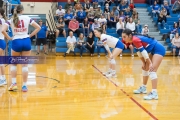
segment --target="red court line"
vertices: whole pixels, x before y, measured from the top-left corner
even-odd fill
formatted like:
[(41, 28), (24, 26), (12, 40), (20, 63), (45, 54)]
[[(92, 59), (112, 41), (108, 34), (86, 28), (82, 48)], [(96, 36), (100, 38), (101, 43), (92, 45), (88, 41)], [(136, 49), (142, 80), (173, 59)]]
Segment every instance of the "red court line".
[[(158, 118), (157, 118), (144, 107), (133, 98), (128, 95), (123, 89), (120, 89), (122, 92), (123, 93), (127, 96), (137, 105), (143, 110), (151, 117), (155, 120), (158, 120)], [(106, 78), (106, 79), (116, 86), (117, 88), (118, 86), (118, 85), (112, 81), (112, 80), (107, 77)], [(94, 65), (92, 65), (93, 67), (103, 75), (101, 71)]]

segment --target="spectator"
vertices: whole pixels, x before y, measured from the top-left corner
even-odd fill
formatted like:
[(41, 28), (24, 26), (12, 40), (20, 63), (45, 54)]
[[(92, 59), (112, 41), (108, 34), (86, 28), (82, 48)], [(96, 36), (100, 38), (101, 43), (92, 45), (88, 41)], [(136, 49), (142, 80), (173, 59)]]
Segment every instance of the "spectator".
[(95, 28), (100, 28), (101, 26), (97, 19), (94, 19), (94, 23), (92, 25), (92, 30), (93, 32)]
[(89, 29), (90, 25), (88, 21), (88, 20), (87, 16), (84, 20), (83, 25), (83, 30), (84, 36), (88, 36), (89, 34)]
[(173, 4), (172, 9), (172, 10), (175, 14), (176, 13), (178, 12), (179, 14), (180, 10), (180, 0), (178, 0)]
[(70, 30), (69, 35), (66, 40), (67, 46), (68, 49), (64, 55), (64, 57), (67, 57), (65, 56), (71, 52), (69, 51), (73, 51), (74, 55), (76, 55), (74, 50), (76, 43), (76, 39), (74, 35), (73, 37), (73, 32), (71, 31)]
[(87, 50), (86, 49), (85, 45), (86, 47), (85, 39), (83, 33), (80, 33), (79, 38), (77, 40), (77, 48), (80, 49), (80, 57), (82, 57), (83, 51), (83, 50)]
[(125, 1), (126, 0), (122, 0), (120, 6), (119, 7), (120, 11), (126, 12), (125, 11), (127, 7), (128, 7)]
[(77, 33), (77, 36), (79, 36), (79, 32), (80, 33), (78, 29), (79, 29), (79, 23), (80, 22), (76, 21), (76, 17), (74, 16), (72, 20), (69, 22), (69, 25), (68, 34), (71, 30), (73, 33)]
[(137, 8), (134, 8), (132, 14), (132, 16), (135, 16), (137, 14), (138, 16), (138, 13), (136, 9)]
[(119, 18), (122, 18), (123, 23), (124, 22), (126, 17), (127, 16), (125, 16), (123, 11), (120, 11), (120, 15)]
[(138, 14), (135, 14), (133, 17), (133, 22), (135, 23), (136, 27), (136, 31), (137, 33), (141, 33), (142, 26), (140, 25), (140, 21), (138, 17)]
[(135, 9), (135, 6), (133, 0), (131, 0), (129, 7), (132, 14), (134, 7)]
[(84, 12), (82, 8), (81, 7), (80, 11), (77, 12), (77, 20), (79, 23), (83, 23), (84, 20), (86, 16), (86, 13)]
[(70, 13), (71, 14), (74, 16), (76, 13), (74, 9), (73, 10), (72, 6), (69, 7)]
[(104, 5), (108, 4), (110, 7), (112, 2), (111, 0), (105, 0), (105, 4)]
[(98, 39), (97, 44), (97, 49), (98, 57), (100, 57), (100, 52), (101, 48), (104, 49), (106, 56), (107, 54), (107, 52), (102, 41)]
[(95, 12), (93, 9), (93, 7), (90, 7), (90, 11), (88, 13), (88, 20), (90, 23), (91, 24), (95, 23), (94, 22)]
[(119, 5), (121, 1), (122, 0), (114, 0), (114, 2), (117, 8), (118, 5), (119, 7)]
[(176, 32), (178, 32), (179, 28), (178, 30), (178, 26), (176, 22), (174, 22), (174, 24), (172, 28), (171, 29), (170, 38), (171, 42)]
[(118, 21), (119, 19), (119, 11), (118, 11), (116, 6), (114, 6), (112, 11), (114, 14), (116, 20)]
[(135, 24), (132, 19), (131, 17), (129, 20), (129, 22), (127, 22), (126, 27), (127, 28), (131, 30), (133, 32), (135, 32)]
[(74, 9), (75, 8), (76, 13), (82, 9), (82, 6), (80, 2), (78, 1), (75, 5)]
[(174, 57), (177, 49), (179, 52), (178, 56), (180, 57), (180, 39), (179, 34), (180, 33), (176, 32), (175, 36), (172, 40), (172, 45), (173, 51), (173, 55)]
[(98, 19), (98, 23), (99, 22), (104, 34), (106, 34), (106, 26), (107, 28), (106, 24), (107, 26), (107, 21), (104, 14), (103, 15), (102, 13), (101, 18)]
[(58, 21), (59, 17), (64, 17), (65, 12), (64, 8), (63, 10), (61, 4), (58, 9), (56, 11), (56, 15), (55, 16)]
[(160, 12), (163, 12), (161, 13), (165, 16), (167, 16), (167, 11), (163, 6)]
[(115, 29), (116, 25), (116, 18), (113, 12), (112, 11), (108, 17), (108, 23), (107, 23), (109, 28), (110, 28), (114, 27)]
[(100, 17), (103, 13), (101, 9), (101, 7), (102, 6), (98, 5), (98, 8), (95, 12), (95, 16), (96, 18), (100, 18)]
[(71, 0), (67, 0), (67, 5), (66, 3), (65, 7), (66, 12), (68, 10), (70, 6), (72, 6)]
[(163, 8), (165, 8), (167, 12), (167, 16), (170, 16), (170, 8), (167, 1), (165, 0), (164, 1)]
[(74, 0), (74, 6), (80, 1), (78, 0)]
[[(124, 44), (124, 48), (126, 49), (130, 49), (131, 53), (131, 56), (134, 57), (134, 52), (133, 54), (134, 48), (132, 44), (133, 43), (126, 43), (123, 39), (122, 41)], [(122, 53), (121, 52), (120, 57), (122, 57)]]
[(163, 15), (163, 11), (162, 10), (158, 16), (158, 21), (157, 19), (158, 26), (158, 30), (163, 29), (167, 29), (165, 28), (166, 22), (166, 16)]
[(94, 9), (96, 10), (98, 7), (98, 0), (92, 0), (93, 8)]
[(40, 45), (43, 44), (44, 52), (45, 55), (47, 55), (47, 47), (46, 49), (47, 39), (46, 40), (48, 33), (47, 27), (44, 25), (43, 24), (42, 20), (39, 20), (39, 25), (41, 28), (39, 32), (37, 33), (36, 38), (37, 38), (36, 43), (37, 47), (37, 51), (36, 55), (39, 55), (40, 49)]
[(73, 15), (71, 13), (70, 15), (70, 10), (68, 10), (64, 17), (64, 21), (67, 26), (68, 26), (70, 21), (73, 19)]
[(63, 18), (59, 18), (58, 23), (56, 24), (58, 31), (59, 29), (59, 34), (63, 34), (63, 35), (66, 39), (66, 32), (64, 28), (65, 26), (65, 22), (64, 24)]
[(149, 25), (144, 25), (144, 29), (143, 27), (141, 34), (147, 36), (148, 36), (149, 31), (148, 26)]
[(86, 0), (84, 5), (84, 9), (86, 12), (86, 16), (90, 10), (91, 5), (89, 1), (90, 0)]
[(104, 10), (105, 18), (109, 18), (108, 17), (110, 13), (110, 11), (109, 4), (106, 4)]
[(116, 31), (120, 38), (122, 36), (122, 32), (124, 28), (124, 21), (123, 23), (122, 18), (119, 18), (119, 22), (117, 22), (116, 27)]
[(157, 1), (154, 1), (154, 5), (152, 7), (152, 12), (151, 16), (152, 18), (157, 16), (156, 15), (158, 16), (160, 12), (160, 7), (157, 3)]
[(92, 32), (90, 32), (88, 37), (87, 38), (87, 46), (86, 46), (89, 51), (92, 57), (94, 54), (94, 47), (95, 49), (94, 44), (94, 37)]
[(126, 9), (124, 13), (125, 16), (128, 17), (126, 16), (131, 17), (132, 13), (130, 12), (130, 8), (129, 7), (127, 8)]

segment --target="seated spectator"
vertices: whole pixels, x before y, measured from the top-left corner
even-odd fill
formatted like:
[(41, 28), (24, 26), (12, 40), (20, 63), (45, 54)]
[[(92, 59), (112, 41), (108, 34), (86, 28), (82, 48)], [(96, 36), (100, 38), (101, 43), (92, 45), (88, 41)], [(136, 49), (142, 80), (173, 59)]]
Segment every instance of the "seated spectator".
[(82, 6), (80, 2), (78, 1), (75, 6), (74, 8), (75, 8), (76, 13), (82, 9)]
[(167, 29), (165, 27), (166, 23), (166, 19), (167, 21), (166, 16), (163, 15), (163, 11), (162, 10), (158, 16), (157, 22), (158, 24), (158, 30), (163, 29)]
[(88, 13), (88, 20), (90, 23), (91, 24), (95, 23), (94, 22), (95, 12), (93, 9), (93, 7), (90, 7), (90, 11)]
[(127, 28), (131, 30), (133, 32), (135, 32), (135, 27), (136, 27), (134, 22), (133, 21), (131, 17), (129, 20), (129, 22), (127, 22), (126, 27)]
[(105, 4), (104, 5), (108, 4), (110, 7), (112, 2), (111, 0), (105, 0)]
[(59, 30), (59, 34), (63, 34), (63, 35), (66, 39), (66, 32), (64, 28), (65, 26), (65, 22), (64, 24), (63, 18), (59, 18), (59, 19), (56, 25), (58, 30)]
[(104, 9), (104, 14), (106, 19), (107, 19), (110, 13), (109, 3), (108, 5), (107, 3)]
[(43, 44), (44, 52), (45, 55), (49, 55), (47, 53), (46, 43), (47, 45), (47, 38), (46, 40), (48, 33), (48, 31), (46, 26), (44, 25), (43, 24), (42, 20), (39, 20), (39, 25), (41, 28), (39, 32), (38, 32), (36, 36), (37, 40), (36, 38), (37, 51), (36, 55), (39, 55), (40, 49), (40, 45)]
[(124, 28), (124, 21), (123, 23), (122, 18), (119, 18), (119, 22), (117, 22), (116, 27), (116, 31), (120, 38), (122, 36), (122, 32)]
[(131, 17), (132, 15), (130, 11), (130, 10), (129, 6), (128, 9), (127, 7), (124, 13), (125, 16), (127, 17)]
[(70, 15), (70, 10), (68, 10), (64, 17), (64, 21), (67, 26), (68, 26), (70, 21), (73, 19), (73, 15), (71, 13)]
[(140, 24), (140, 21), (138, 17), (138, 14), (135, 14), (133, 17), (133, 22), (135, 23), (136, 27), (136, 31), (137, 33), (141, 33), (142, 27)]
[(93, 9), (96, 10), (97, 10), (98, 6), (98, 0), (92, 0)]
[(66, 55), (70, 53), (71, 50), (74, 54), (75, 55), (76, 55), (74, 50), (76, 43), (76, 39), (74, 35), (73, 37), (73, 32), (71, 31), (70, 30), (69, 35), (66, 40), (67, 46), (68, 49), (64, 55), (65, 58), (66, 56)]
[(68, 10), (70, 6), (72, 6), (71, 0), (67, 0), (67, 2), (65, 6), (65, 10), (67, 11)]
[(119, 5), (119, 10), (125, 12), (126, 8), (128, 7), (125, 1), (126, 0), (122, 0), (120, 6)]
[(88, 36), (89, 35), (89, 31), (90, 25), (88, 21), (88, 20), (87, 16), (84, 20), (83, 25), (83, 30), (84, 36)]
[(174, 57), (177, 49), (179, 52), (178, 56), (180, 57), (180, 40), (179, 33), (177, 31), (174, 38), (173, 37), (171, 44), (172, 42), (173, 53), (173, 55)]
[(100, 18), (103, 13), (101, 9), (101, 7), (102, 6), (98, 5), (98, 8), (95, 12), (95, 18)]
[[(126, 43), (123, 39), (122, 41), (123, 43), (125, 48), (123, 49), (130, 49), (131, 53), (131, 56), (134, 57), (134, 53), (132, 52), (134, 52), (134, 48), (132, 44), (133, 43)], [(120, 57), (122, 57), (122, 53), (121, 52)]]
[(167, 13), (167, 16), (170, 16), (170, 8), (167, 1), (165, 0), (164, 1), (164, 3), (162, 7), (166, 9)]
[(143, 27), (141, 34), (147, 36), (148, 36), (149, 31), (148, 26), (149, 25), (144, 25), (144, 29)]
[(94, 54), (94, 48), (95, 50), (94, 43), (94, 37), (92, 32), (90, 32), (88, 37), (87, 38), (87, 46), (86, 46), (89, 51), (92, 57)]
[(175, 1), (175, 2), (172, 7), (173, 14), (174, 13), (180, 13), (180, 0), (179, 0)]
[(106, 34), (107, 21), (104, 14), (103, 13), (99, 19), (98, 18), (98, 22), (99, 22), (104, 34)]
[(137, 12), (136, 8), (134, 8), (132, 14), (132, 16), (134, 16), (139, 13)]
[(100, 57), (100, 52), (101, 48), (104, 49), (106, 56), (107, 54), (107, 52), (102, 41), (98, 39), (97, 43), (96, 46), (97, 44), (97, 49), (98, 57)]
[(118, 11), (116, 6), (114, 6), (112, 11), (114, 14), (116, 21), (119, 21), (119, 11)]
[(154, 1), (154, 5), (152, 7), (152, 12), (151, 16), (152, 18), (158, 16), (160, 12), (160, 7), (157, 3), (157, 1)]
[(74, 6), (79, 2), (81, 1), (79, 0), (74, 0)]
[(85, 13), (81, 7), (80, 11), (77, 12), (77, 20), (79, 23), (83, 23), (84, 20), (86, 16), (86, 11)]
[(123, 11), (120, 11), (120, 15), (119, 18), (122, 18), (123, 23), (124, 22), (126, 17), (127, 16), (125, 16)]
[(86, 12), (86, 16), (90, 10), (91, 5), (89, 1), (90, 0), (85, 0), (84, 7), (84, 11)]
[(80, 57), (82, 57), (83, 51), (84, 50), (86, 50), (86, 46), (85, 48), (86, 44), (85, 39), (83, 33), (80, 33), (80, 34), (77, 40), (77, 48), (80, 49)]
[(71, 14), (74, 16), (76, 13), (74, 9), (73, 10), (72, 6), (69, 7), (70, 13)]
[(135, 7), (133, 0), (131, 0), (131, 1), (129, 5), (129, 7), (132, 14), (133, 10)]
[(180, 31), (179, 30), (178, 26), (176, 22), (174, 22), (174, 24), (172, 28), (171, 29), (170, 38), (171, 42), (176, 32)]
[(55, 16), (57, 21), (59, 18), (59, 17), (63, 17), (65, 13), (65, 10), (61, 8), (63, 7), (60, 5), (58, 9), (56, 11), (56, 15)]
[(113, 28), (111, 27), (115, 28), (116, 26), (116, 18), (113, 12), (112, 11), (108, 17), (108, 22), (107, 23), (109, 28)]
[(77, 33), (77, 35), (78, 37), (80, 33), (79, 28), (79, 22), (77, 21), (75, 15), (73, 18), (69, 23), (69, 28), (68, 26), (69, 30), (68, 28), (68, 34), (71, 30), (73, 33)]
[(167, 12), (165, 8), (163, 6), (160, 12), (163, 12), (161, 13), (165, 16), (167, 16)]
[(94, 23), (92, 25), (92, 30), (93, 32), (95, 28), (100, 28), (101, 26), (97, 19), (94, 19)]

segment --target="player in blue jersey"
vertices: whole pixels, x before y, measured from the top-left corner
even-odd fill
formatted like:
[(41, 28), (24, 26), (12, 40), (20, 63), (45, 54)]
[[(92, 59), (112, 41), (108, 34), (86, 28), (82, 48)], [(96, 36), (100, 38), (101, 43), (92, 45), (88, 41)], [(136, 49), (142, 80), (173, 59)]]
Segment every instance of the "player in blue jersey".
[(143, 73), (142, 71), (143, 77), (143, 83), (140, 87), (139, 89), (135, 90), (134, 91), (135, 94), (139, 94), (142, 93), (146, 94), (147, 93), (146, 88), (146, 86), (148, 79), (149, 76), (152, 81), (152, 91), (146, 96), (144, 96), (144, 99), (147, 100), (158, 99), (157, 86), (157, 75), (156, 73), (161, 62), (165, 54), (165, 49), (162, 44), (161, 44), (156, 40), (153, 38), (147, 36), (139, 35), (133, 35), (131, 30), (129, 29), (125, 29), (122, 33), (122, 39), (127, 42), (130, 43), (132, 43), (137, 50), (137, 54), (140, 58), (143, 64), (142, 67)]
[[(8, 40), (12, 40), (12, 44), (11, 55), (14, 56), (30, 56), (31, 52), (31, 42), (30, 37), (34, 36), (40, 30), (40, 26), (33, 20), (27, 16), (23, 15), (22, 14), (24, 9), (22, 5), (18, 5), (16, 8), (16, 10), (12, 18), (3, 25), (2, 33)], [(7, 89), (10, 91), (17, 90), (16, 78), (17, 70), (17, 65), (13, 64), (15, 65), (11, 65), (10, 70), (11, 70), (12, 82), (11, 86)], [(24, 92), (28, 91), (27, 86), (28, 68), (27, 63), (26, 65), (22, 65), (22, 70), (23, 82), (22, 91)], [(13, 38), (10, 37), (6, 32), (6, 31), (10, 25), (11, 26), (13, 33)], [(29, 36), (28, 33), (29, 24), (33, 26), (35, 29)]]

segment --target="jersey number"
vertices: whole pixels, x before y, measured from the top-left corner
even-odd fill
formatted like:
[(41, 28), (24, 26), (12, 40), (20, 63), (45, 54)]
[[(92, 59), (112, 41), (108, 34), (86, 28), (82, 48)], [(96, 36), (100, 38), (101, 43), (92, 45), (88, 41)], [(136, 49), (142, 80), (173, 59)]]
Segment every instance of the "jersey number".
[(24, 21), (22, 20), (21, 19), (18, 23), (18, 28), (24, 28)]

